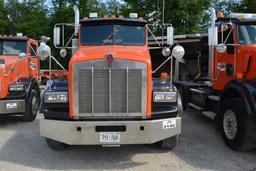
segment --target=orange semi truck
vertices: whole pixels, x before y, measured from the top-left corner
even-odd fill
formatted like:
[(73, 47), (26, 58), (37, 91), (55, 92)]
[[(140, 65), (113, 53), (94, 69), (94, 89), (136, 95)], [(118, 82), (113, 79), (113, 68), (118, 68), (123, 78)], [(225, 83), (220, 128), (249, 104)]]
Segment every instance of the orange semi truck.
[(33, 121), (36, 117), (40, 100), (40, 92), (38, 80), (39, 78), (39, 59), (37, 55), (38, 42), (25, 36), (19, 35), (17, 36), (0, 36), (0, 115), (12, 114), (13, 115), (22, 115), (25, 121)]
[[(89, 18), (85, 18), (79, 22), (79, 12), (76, 6), (74, 6), (75, 16), (75, 31), (71, 48), (73, 51), (73, 55), (69, 63), (68, 80), (54, 80), (50, 83), (43, 96), (41, 108), (45, 118), (40, 120), (40, 133), (45, 139), (50, 148), (57, 150), (61, 150), (67, 145), (89, 145), (118, 146), (124, 144), (147, 144), (156, 143), (162, 147), (170, 149), (175, 146), (178, 136), (181, 132), (181, 119), (179, 115), (182, 109), (181, 100), (175, 87), (165, 73), (161, 78), (152, 78), (153, 74), (151, 60), (148, 47), (148, 27), (145, 20), (139, 18), (134, 13), (130, 15), (130, 18), (116, 17), (110, 17), (98, 18), (96, 13), (92, 13)], [(167, 58), (165, 63), (173, 58), (181, 58), (184, 54), (184, 49), (180, 46), (175, 46), (171, 51), (169, 47), (163, 48), (163, 53)], [(54, 42), (55, 46), (62, 44), (60, 38), (61, 32), (64, 27), (62, 24), (56, 24), (54, 31)], [(43, 59), (50, 55), (50, 50), (44, 41), (40, 46), (40, 54)], [(168, 34), (169, 42), (172, 42), (172, 28), (168, 27)], [(65, 49), (61, 49), (61, 54), (66, 54)], [(69, 48), (65, 46), (61, 48)]]
[(198, 67), (201, 72), (198, 74), (184, 73), (184, 71), (191, 71), (189, 58), (185, 64), (181, 64), (184, 70), (180, 72), (176, 72), (177, 78), (183, 75), (188, 75), (176, 81), (177, 86), (180, 91), (183, 101), (184, 106), (189, 106), (200, 111), (208, 117), (215, 120), (219, 129), (222, 131), (223, 138), (228, 147), (234, 150), (241, 151), (253, 150), (256, 146), (256, 63), (256, 14), (245, 14), (233, 13), (226, 17), (219, 11), (217, 18), (214, 8), (211, 8), (211, 26), (209, 29), (207, 37), (202, 37), (197, 60)]

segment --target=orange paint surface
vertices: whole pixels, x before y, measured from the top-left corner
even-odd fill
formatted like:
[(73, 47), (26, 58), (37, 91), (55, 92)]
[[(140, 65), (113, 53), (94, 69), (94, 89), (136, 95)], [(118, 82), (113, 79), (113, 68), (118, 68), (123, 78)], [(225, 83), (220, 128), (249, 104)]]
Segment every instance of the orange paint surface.
[[(247, 79), (254, 78), (256, 77), (256, 71), (255, 73), (256, 63), (256, 46), (255, 44), (249, 45), (240, 45), (238, 39), (237, 26), (235, 26), (233, 33), (234, 43), (235, 45), (234, 49), (234, 53), (232, 53), (228, 54), (227, 52), (223, 54), (218, 53), (215, 49), (214, 56), (214, 61), (213, 78), (214, 76), (213, 83), (213, 88), (216, 90), (223, 90), (228, 82), (235, 79), (241, 80), (245, 78)], [(218, 64), (234, 65), (233, 66), (233, 71), (231, 75), (228, 75), (228, 71), (226, 67), (226, 69), (218, 69)]]
[(104, 56), (108, 53), (113, 53), (114, 55), (114, 59), (122, 59), (141, 62), (146, 63), (148, 71), (147, 72), (148, 77), (147, 80), (148, 84), (147, 95), (147, 116), (150, 117), (151, 115), (151, 108), (152, 86), (152, 72), (150, 55), (146, 45), (144, 46), (128, 46), (110, 45), (112, 46), (107, 45), (105, 46), (93, 46), (88, 47), (84, 46), (79, 49), (75, 55), (74, 55), (69, 64), (69, 90), (70, 118), (74, 118), (75, 114), (73, 112), (73, 94), (72, 90), (73, 90), (72, 84), (73, 76), (73, 66), (75, 63), (87, 61), (92, 60), (103, 59), (107, 58)]
[[(27, 42), (27, 51), (26, 55), (27, 55), (26, 59), (21, 61), (18, 56), (19, 55), (1, 55), (0, 53), (0, 59), (6, 60), (5, 61), (5, 68), (1, 67), (0, 68), (0, 99), (1, 99), (7, 96), (8, 94), (9, 85), (16, 82), (17, 81), (19, 77), (31, 78), (35, 78), (38, 79), (39, 75), (39, 58), (37, 57), (33, 58), (30, 54), (30, 48), (29, 44), (32, 44), (38, 47), (38, 43), (37, 41), (32, 39), (28, 39)], [(30, 62), (36, 63), (36, 69), (32, 70), (30, 67)], [(19, 40), (19, 38), (25, 38), (23, 37), (16, 37), (11, 40)], [(0, 37), (0, 40), (6, 38), (4, 37)], [(13, 65), (13, 70), (10, 71), (10, 70)]]

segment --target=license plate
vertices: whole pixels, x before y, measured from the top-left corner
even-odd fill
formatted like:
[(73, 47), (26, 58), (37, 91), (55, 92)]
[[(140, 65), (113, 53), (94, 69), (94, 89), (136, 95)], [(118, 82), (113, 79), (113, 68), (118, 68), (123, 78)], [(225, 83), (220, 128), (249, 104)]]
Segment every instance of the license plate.
[(120, 142), (120, 133), (118, 132), (100, 132), (100, 142), (107, 143), (116, 143)]
[(163, 129), (167, 129), (176, 128), (176, 120), (166, 120), (168, 121), (163, 121)]
[(9, 109), (17, 109), (17, 103), (6, 103), (6, 108)]

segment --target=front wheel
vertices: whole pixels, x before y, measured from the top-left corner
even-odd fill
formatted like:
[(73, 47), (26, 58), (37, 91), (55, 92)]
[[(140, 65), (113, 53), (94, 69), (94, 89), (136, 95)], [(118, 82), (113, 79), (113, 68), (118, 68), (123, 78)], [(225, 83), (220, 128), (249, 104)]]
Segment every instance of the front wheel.
[(24, 115), (23, 113), (24, 119), (24, 121), (26, 121), (30, 122), (34, 120), (35, 119), (38, 112), (39, 104), (39, 98), (40, 100), (38, 93), (37, 94), (36, 90), (32, 89), (27, 100), (26, 101), (26, 107)]
[(249, 151), (254, 149), (255, 145), (250, 141), (250, 137), (248, 135), (249, 130), (248, 123), (248, 114), (244, 104), (242, 100), (237, 98), (235, 99), (231, 99), (224, 101), (222, 110), (221, 111), (221, 118), (220, 122), (223, 138), (227, 146), (233, 150), (238, 151)]
[(65, 144), (60, 142), (47, 138), (45, 138), (47, 144), (51, 149), (55, 151), (59, 151), (63, 150), (68, 146)]
[(178, 140), (178, 136), (176, 135), (177, 136), (170, 137), (161, 141), (157, 142), (156, 145), (162, 149), (171, 150), (176, 146)]

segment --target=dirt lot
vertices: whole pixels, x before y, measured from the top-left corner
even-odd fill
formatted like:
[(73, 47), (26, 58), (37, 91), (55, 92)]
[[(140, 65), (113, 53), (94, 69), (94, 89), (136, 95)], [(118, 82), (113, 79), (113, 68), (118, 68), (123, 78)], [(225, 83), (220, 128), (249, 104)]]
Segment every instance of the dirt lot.
[(215, 127), (212, 121), (194, 112), (190, 111), (183, 114), (183, 131), (179, 143), (175, 149), (171, 152), (159, 150), (153, 146), (148, 145), (144, 146), (140, 145), (132, 146), (123, 146), (119, 148), (106, 148), (91, 146), (84, 147), (84, 146), (69, 147), (65, 151), (55, 152), (48, 148), (43, 138), (39, 136), (38, 121), (42, 116), (39, 116), (36, 121), (29, 123), (25, 123), (16, 118), (0, 117), (0, 170), (89, 170), (112, 169), (149, 170), (236, 170), (241, 170), (256, 171), (256, 152), (244, 153), (237, 153), (230, 150), (223, 143), (220, 133), (215, 131)]

